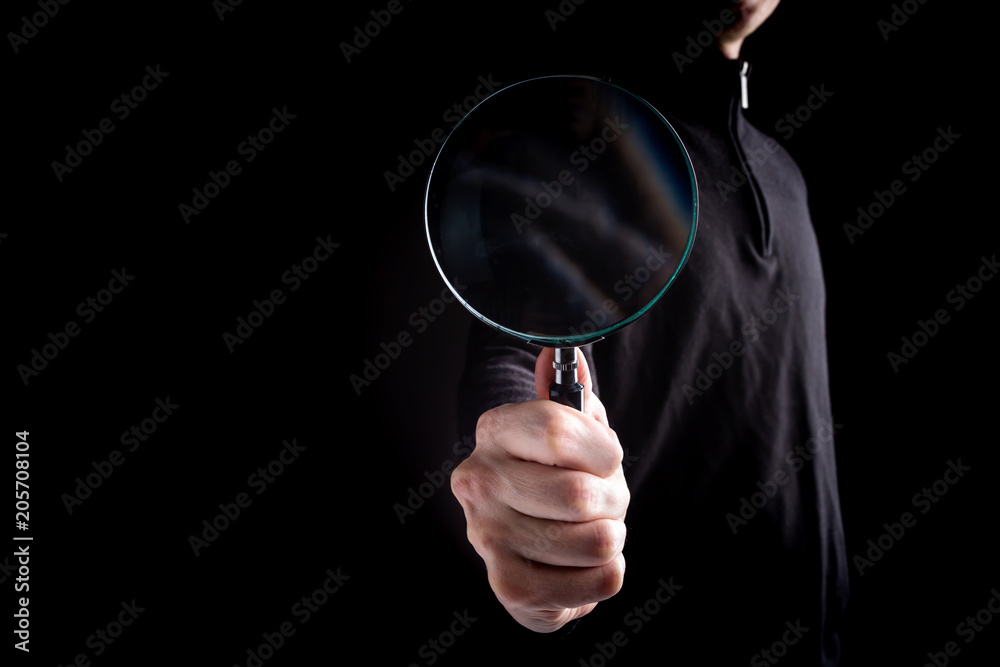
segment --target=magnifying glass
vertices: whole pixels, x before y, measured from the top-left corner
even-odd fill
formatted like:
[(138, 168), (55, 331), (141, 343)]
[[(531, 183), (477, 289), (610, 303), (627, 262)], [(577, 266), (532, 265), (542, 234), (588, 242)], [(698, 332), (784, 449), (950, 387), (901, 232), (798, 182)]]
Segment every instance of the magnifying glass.
[(697, 228), (697, 184), (688, 153), (673, 127), (655, 108), (638, 96), (608, 82), (585, 76), (552, 76), (526, 80), (497, 91), (471, 110), (450, 133), (436, 158), (429, 177), (425, 201), (426, 231), (431, 252), (443, 279), (464, 307), (486, 324), (519, 339), (555, 349), (556, 380), (550, 387), (550, 399), (584, 411), (584, 390), (577, 377), (577, 347), (593, 343), (639, 319), (670, 287), (690, 254)]

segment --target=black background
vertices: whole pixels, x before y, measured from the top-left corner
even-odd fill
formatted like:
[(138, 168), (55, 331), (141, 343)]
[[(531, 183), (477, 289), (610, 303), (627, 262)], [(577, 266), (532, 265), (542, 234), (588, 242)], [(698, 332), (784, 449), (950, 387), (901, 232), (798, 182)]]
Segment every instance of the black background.
[[(434, 664), (536, 663), (541, 638), (517, 630), (493, 598), (481, 567), (464, 541), (460, 510), (446, 483), (401, 523), (395, 506), (458, 458), (453, 402), (470, 317), (455, 304), (419, 333), (411, 317), (444, 289), (427, 250), (421, 216), (428, 163), (391, 191), (383, 175), (445, 123), (443, 112), (473, 93), (481, 75), (505, 85), (539, 74), (566, 72), (614, 76), (641, 94), (675, 64), (656, 38), (662, 9), (606, 0), (588, 0), (553, 31), (543, 12), (559, 4), (411, 2), (348, 63), (339, 46), (386, 3), (319, 5), (246, 0), (221, 17), (213, 3), (68, 3), (16, 51), (5, 44), (7, 182), (0, 252), (5, 301), (3, 435), (12, 454), (17, 431), (28, 430), (31, 447), (31, 655), (15, 651), (16, 664), (69, 664), (82, 652), (96, 664), (239, 664), (286, 620), (298, 629), (266, 664), (364, 662), (430, 665), (421, 648), (466, 610), (478, 620)], [(845, 664), (920, 664), (951, 640), (962, 646), (956, 665), (990, 664), (1000, 645), (997, 621), (966, 645), (954, 629), (998, 588), (995, 437), (997, 283), (989, 282), (959, 312), (945, 297), (996, 253), (992, 129), (973, 120), (988, 98), (986, 62), (973, 48), (990, 28), (986, 18), (953, 3), (927, 2), (885, 39), (877, 24), (894, 12), (890, 3), (868, 3), (863, 11), (786, 2), (743, 50), (753, 64), (750, 117), (767, 131), (823, 84), (833, 96), (784, 143), (806, 173), (827, 282), (829, 350), (841, 493), (849, 557), (863, 553), (954, 460), (972, 469), (862, 577), (852, 564), (852, 596), (843, 636)], [(233, 158), (244, 168), (188, 225), (177, 208)], [(896, 373), (886, 357), (941, 307), (952, 319)], [(288, 297), (232, 354), (222, 337), (276, 288)], [(907, 191), (852, 244), (843, 229), (897, 178)], [(60, 182), (51, 166), (107, 116), (116, 128)], [(62, 498), (117, 448), (125, 461), (70, 515)], [(961, 138), (912, 184), (901, 166), (949, 126)], [(99, 657), (87, 640), (133, 598), (145, 611)], [(188, 541), (243, 491), (252, 504), (196, 556)], [(27, 385), (18, 370), (71, 319), (82, 329)], [(169, 74), (126, 119), (115, 118), (110, 104), (157, 65)], [(356, 391), (349, 380), (403, 331), (414, 339), (371, 385)], [(236, 152), (241, 142), (267, 125), (276, 107), (296, 116), (251, 164)], [(135, 279), (89, 324), (75, 310), (124, 267)], [(247, 481), (292, 439), (307, 449), (258, 496)], [(119, 438), (168, 397), (180, 407), (133, 453)], [(305, 625), (290, 610), (321, 585), (328, 568), (350, 577)], [(341, 246), (294, 292), (282, 274), (313, 252), (319, 236)], [(15, 1), (3, 11), (3, 32), (20, 31), (39, 5)], [(13, 610), (15, 573), (0, 585)], [(576, 665), (582, 656), (564, 655), (545, 664)], [(499, 646), (490, 639), (505, 632), (521, 640)], [(620, 594), (646, 598), (648, 590), (626, 587)], [(697, 14), (712, 19), (719, 10), (706, 5)]]

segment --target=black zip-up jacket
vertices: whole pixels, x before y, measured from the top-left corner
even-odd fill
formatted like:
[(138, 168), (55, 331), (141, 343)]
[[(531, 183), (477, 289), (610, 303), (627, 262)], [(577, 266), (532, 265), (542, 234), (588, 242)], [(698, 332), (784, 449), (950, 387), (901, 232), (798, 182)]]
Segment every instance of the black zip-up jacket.
[[(687, 264), (663, 298), (638, 322), (584, 349), (594, 376), (595, 388), (625, 449), (626, 476), (630, 489), (625, 584), (620, 593), (556, 636), (531, 637), (510, 627), (499, 631), (499, 645), (546, 653), (557, 664), (613, 664), (676, 664), (737, 665), (838, 665), (838, 627), (847, 596), (848, 577), (834, 457), (834, 433), (843, 428), (831, 415), (825, 329), (825, 293), (818, 249), (809, 214), (805, 181), (791, 157), (778, 143), (750, 124), (741, 109), (748, 64), (705, 52), (671, 87), (639, 91), (673, 123), (690, 154), (698, 182), (700, 210), (697, 237)], [(458, 401), (462, 433), (473, 433), (478, 415), (496, 405), (536, 398), (532, 371), (538, 350), (475, 323)]]

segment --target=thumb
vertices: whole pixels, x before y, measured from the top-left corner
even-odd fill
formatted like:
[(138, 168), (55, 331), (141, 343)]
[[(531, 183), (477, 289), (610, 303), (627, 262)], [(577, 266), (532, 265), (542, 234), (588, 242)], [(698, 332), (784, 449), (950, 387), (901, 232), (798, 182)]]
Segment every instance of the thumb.
[[(577, 373), (579, 382), (584, 385), (584, 401), (585, 413), (593, 416), (603, 424), (608, 425), (606, 410), (593, 391), (592, 377), (586, 357), (578, 348), (576, 354), (578, 365)], [(555, 371), (553, 364), (555, 353), (554, 348), (545, 347), (541, 352), (536, 360), (534, 375), (537, 395), (542, 399), (549, 399), (549, 387), (555, 380)]]

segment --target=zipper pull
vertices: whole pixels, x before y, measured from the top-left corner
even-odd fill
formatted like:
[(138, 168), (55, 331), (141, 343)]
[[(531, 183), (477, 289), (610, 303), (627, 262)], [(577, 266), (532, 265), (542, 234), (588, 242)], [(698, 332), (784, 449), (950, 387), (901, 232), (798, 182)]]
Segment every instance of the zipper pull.
[(748, 82), (749, 62), (744, 60), (742, 64), (740, 72), (741, 88), (741, 104), (743, 109), (748, 109)]

